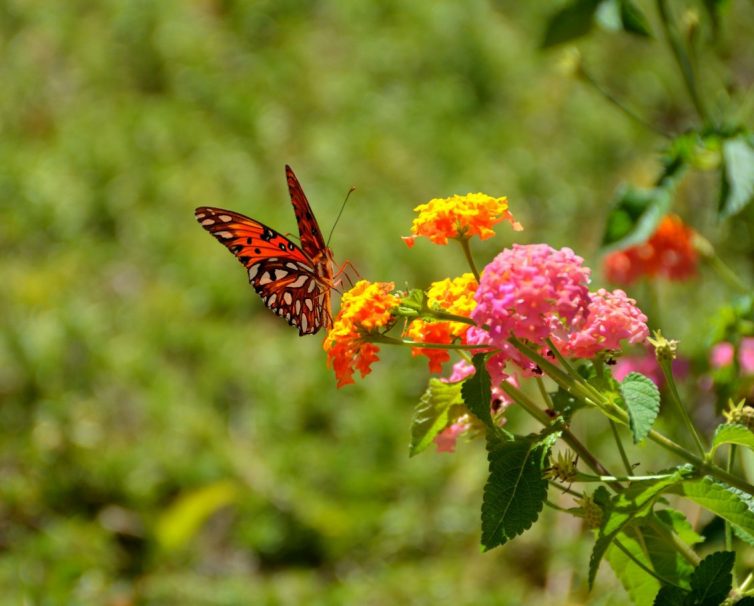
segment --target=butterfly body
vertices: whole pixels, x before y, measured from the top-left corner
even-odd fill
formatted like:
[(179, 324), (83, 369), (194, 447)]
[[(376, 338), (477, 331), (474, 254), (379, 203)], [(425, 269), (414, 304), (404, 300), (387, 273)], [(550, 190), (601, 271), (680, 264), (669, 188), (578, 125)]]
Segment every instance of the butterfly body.
[(236, 212), (212, 207), (196, 208), (195, 215), (200, 225), (231, 251), (246, 269), (250, 283), (269, 309), (299, 329), (300, 335), (317, 333), (321, 327), (328, 329), (333, 325), (330, 307), (330, 292), (333, 286), (333, 262), (332, 253), (325, 243), (305, 195), (292, 169), (286, 165), (287, 182), (300, 234), (300, 246), (282, 234), (258, 221)]

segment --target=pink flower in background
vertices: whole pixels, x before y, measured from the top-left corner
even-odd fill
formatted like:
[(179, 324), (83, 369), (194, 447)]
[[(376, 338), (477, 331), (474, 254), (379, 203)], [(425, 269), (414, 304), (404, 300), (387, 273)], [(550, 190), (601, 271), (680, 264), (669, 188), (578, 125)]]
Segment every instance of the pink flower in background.
[(484, 270), (475, 297), (477, 305), (470, 316), (481, 326), (487, 325), (491, 344), (502, 349), (511, 335), (540, 344), (546, 339), (574, 327), (579, 327), (586, 319), (589, 302), (588, 287), (590, 270), (582, 266), (583, 260), (568, 248), (556, 250), (545, 244), (522, 245), (514, 244), (512, 248), (503, 250)]
[(443, 452), (454, 453), (458, 437), (468, 430), (471, 426), (468, 419), (468, 415), (464, 415), (456, 422), (447, 427), (435, 437), (435, 442), (438, 452)]
[[(621, 357), (617, 360), (612, 372), (613, 377), (618, 381), (622, 381), (630, 372), (638, 372), (648, 377), (660, 388), (664, 386), (665, 382), (664, 376), (652, 349), (648, 348), (643, 353)], [(679, 357), (673, 361), (671, 366), (673, 374), (676, 379), (683, 379), (690, 373), (690, 364), (688, 359)]]
[(636, 305), (636, 301), (628, 297), (622, 289), (611, 292), (600, 288), (596, 293), (592, 293), (588, 316), (585, 324), (579, 331), (555, 340), (555, 344), (566, 357), (591, 358), (600, 352), (620, 350), (622, 340), (632, 344), (644, 343), (648, 336), (647, 318)]
[(754, 337), (743, 337), (739, 345), (739, 364), (743, 374), (754, 374)]
[(733, 363), (735, 349), (732, 343), (728, 342), (721, 342), (714, 345), (710, 351), (710, 356), (709, 363), (714, 368), (720, 368), (729, 365)]

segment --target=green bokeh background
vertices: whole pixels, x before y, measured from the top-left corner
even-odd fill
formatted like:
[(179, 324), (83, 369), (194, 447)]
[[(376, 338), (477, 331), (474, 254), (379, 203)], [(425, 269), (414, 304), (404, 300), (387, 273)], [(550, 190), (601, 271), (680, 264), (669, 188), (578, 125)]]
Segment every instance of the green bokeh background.
[[(425, 454), (409, 461), (407, 447), (412, 410), (427, 381), (426, 361), (388, 350), (371, 376), (339, 391), (325, 364), (321, 336), (302, 338), (263, 308), (238, 264), (194, 222), (193, 207), (213, 204), (251, 215), (283, 232), (295, 230), (282, 167), (294, 166), (324, 230), (328, 232), (348, 187), (357, 187), (331, 242), (338, 261), (351, 260), (365, 278), (419, 287), (465, 270), (460, 250), (420, 243), (411, 251), (399, 239), (409, 231), (413, 207), (434, 197), (477, 191), (508, 196), (514, 215), (527, 229), (519, 235), (502, 226), (496, 238), (475, 247), (481, 262), (515, 240), (571, 247), (598, 268), (597, 246), (612, 194), (622, 180), (648, 186), (656, 175), (659, 137), (633, 123), (568, 73), (565, 49), (538, 51), (549, 3), (435, 0), (431, 2), (166, 0), (48, 2), (9, 0), (0, 3), (0, 251), (0, 596), (3, 604), (522, 604), (623, 604), (627, 600), (607, 568), (590, 597), (584, 589), (590, 540), (573, 518), (546, 512), (537, 528), (503, 548), (483, 555), (479, 547), (479, 509), (486, 456), (480, 443), (463, 444), (455, 455)], [(683, 130), (693, 117), (673, 62), (659, 39), (644, 41), (601, 29), (580, 46), (595, 73), (639, 112), (668, 129)], [(726, 24), (723, 60), (709, 59), (706, 77), (714, 85), (751, 86), (754, 12), (748, 2), (734, 2)], [(733, 228), (712, 222), (716, 182), (693, 177), (677, 209), (718, 243)], [(666, 295), (683, 303), (682, 313), (670, 316), (671, 333), (701, 344), (694, 322), (727, 296), (692, 288)], [(510, 421), (526, 426), (515, 411)]]

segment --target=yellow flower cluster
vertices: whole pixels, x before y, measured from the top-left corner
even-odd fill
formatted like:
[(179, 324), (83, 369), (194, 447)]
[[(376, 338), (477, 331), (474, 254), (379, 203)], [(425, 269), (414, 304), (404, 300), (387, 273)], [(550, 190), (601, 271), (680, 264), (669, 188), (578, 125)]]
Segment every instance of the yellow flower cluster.
[[(433, 283), (427, 291), (427, 304), (430, 309), (437, 309), (452, 314), (465, 317), (469, 317), (476, 304), (474, 297), (478, 284), (472, 273), (467, 273), (454, 279), (447, 279)], [(420, 343), (449, 344), (455, 339), (463, 339), (469, 327), (467, 323), (451, 321), (434, 321), (416, 320), (409, 325), (405, 335), (413, 341)], [(430, 372), (441, 372), (443, 363), (450, 359), (449, 352), (440, 349), (424, 348), (412, 348), (413, 355), (425, 355), (429, 360)]]
[(371, 371), (371, 364), (377, 360), (378, 346), (365, 341), (365, 334), (390, 326), (393, 320), (392, 311), (399, 304), (399, 298), (391, 293), (395, 284), (382, 282), (371, 283), (365, 280), (359, 280), (352, 289), (344, 294), (341, 300), (341, 307), (333, 326), (325, 340), (323, 347), (327, 353), (328, 363), (335, 371), (338, 388), (353, 381), (353, 374), (357, 369), (363, 378)]
[(523, 228), (517, 223), (508, 209), (507, 197), (496, 198), (480, 193), (470, 193), (463, 196), (457, 195), (447, 198), (436, 198), (413, 209), (419, 214), (413, 222), (411, 230), (413, 235), (403, 238), (409, 246), (413, 246), (416, 237), (425, 236), (434, 243), (444, 245), (451, 239), (469, 238), (476, 235), (483, 239), (491, 238), (495, 234), (491, 227), (504, 220), (509, 221), (515, 230), (519, 231)]

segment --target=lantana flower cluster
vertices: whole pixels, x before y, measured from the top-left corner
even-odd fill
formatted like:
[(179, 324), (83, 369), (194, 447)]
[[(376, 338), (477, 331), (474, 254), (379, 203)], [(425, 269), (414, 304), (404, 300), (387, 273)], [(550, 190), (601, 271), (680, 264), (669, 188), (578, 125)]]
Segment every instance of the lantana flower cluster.
[[(589, 292), (590, 274), (581, 257), (569, 248), (555, 249), (546, 244), (516, 244), (503, 250), (477, 275), (468, 244), (471, 237), (490, 238), (493, 225), (505, 219), (516, 228), (520, 228), (508, 209), (507, 200), (478, 194), (433, 200), (418, 207), (409, 244), (419, 235), (444, 246), (450, 238), (460, 241), (473, 272), (434, 282), (420, 298), (394, 292), (392, 283), (369, 283), (362, 280), (343, 296), (339, 313), (324, 345), (339, 386), (352, 382), (356, 370), (364, 377), (377, 359), (378, 347), (383, 344), (408, 345), (414, 354), (428, 357), (430, 372), (440, 372), (455, 352), (460, 358), (445, 381), (452, 383), (465, 380), (475, 372), (470, 357), (477, 353), (486, 353), (486, 366), (492, 381), (491, 413), (502, 423), (501, 411), (511, 404), (510, 387), (518, 387), (519, 377), (541, 376), (544, 361), (556, 364), (565, 359), (593, 359), (601, 355), (613, 359), (626, 344), (644, 344), (648, 338), (647, 318), (623, 290)], [(452, 452), (457, 437), (472, 428), (473, 419), (464, 415), (453, 418), (435, 439), (439, 449)], [(404, 329), (399, 337), (391, 337), (386, 332), (401, 319)]]
[[(426, 301), (429, 308), (439, 310), (456, 316), (469, 317), (476, 305), (474, 296), (479, 284), (471, 272), (458, 277), (433, 283), (426, 292)], [(416, 319), (407, 328), (405, 336), (418, 343), (449, 344), (454, 342), (465, 343), (465, 335), (471, 325), (457, 321), (439, 320), (431, 319)], [(416, 347), (412, 349), (412, 355), (425, 355), (429, 360), (429, 371), (437, 373), (442, 372), (442, 365), (450, 359), (450, 354), (447, 350)]]
[(414, 209), (418, 214), (411, 228), (412, 235), (403, 238), (409, 247), (413, 246), (417, 236), (426, 237), (435, 244), (446, 245), (450, 239), (469, 238), (476, 235), (481, 239), (488, 239), (494, 235), (493, 226), (504, 220), (510, 222), (516, 231), (523, 229), (514, 219), (508, 208), (507, 197), (494, 198), (480, 193), (470, 193), (464, 196), (456, 195), (449, 198), (435, 198), (424, 204), (418, 206)]
[(629, 285), (643, 277), (652, 278), (658, 277), (676, 281), (689, 279), (697, 273), (699, 255), (694, 245), (694, 231), (689, 227), (676, 215), (668, 215), (662, 219), (653, 235), (644, 243), (608, 254), (605, 258), (603, 267), (606, 278), (614, 284)]
[(392, 312), (399, 302), (399, 298), (393, 294), (394, 284), (390, 282), (370, 283), (361, 279), (354, 287), (343, 295), (339, 313), (324, 343), (324, 348), (327, 353), (328, 363), (335, 372), (338, 387), (354, 382), (353, 375), (355, 371), (359, 371), (363, 379), (371, 370), (371, 365), (378, 360), (378, 346), (368, 341), (369, 337), (378, 334), (380, 330), (388, 328), (394, 320)]

